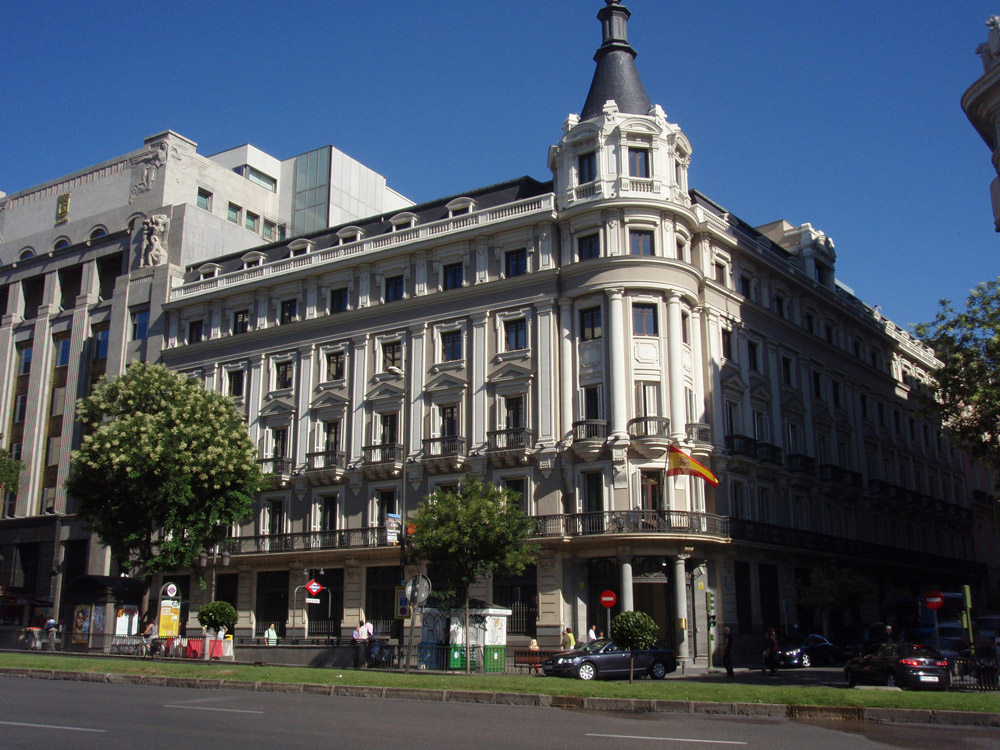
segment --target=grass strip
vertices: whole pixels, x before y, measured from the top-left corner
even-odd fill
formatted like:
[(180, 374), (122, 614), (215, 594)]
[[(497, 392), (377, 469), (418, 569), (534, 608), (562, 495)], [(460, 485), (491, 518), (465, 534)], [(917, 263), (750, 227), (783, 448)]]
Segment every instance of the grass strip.
[(1000, 692), (935, 692), (863, 690), (835, 687), (743, 684), (726, 680), (720, 675), (718, 683), (680, 679), (657, 681), (643, 680), (630, 684), (626, 681), (588, 681), (530, 675), (493, 674), (474, 675), (415, 672), (409, 674), (368, 670), (328, 669), (183, 660), (158, 660), (0, 652), (0, 668), (77, 671), (82, 672), (272, 682), (494, 692), (528, 693), (557, 696), (654, 699), (734, 703), (768, 703), (804, 705), (952, 710), (1000, 713)]

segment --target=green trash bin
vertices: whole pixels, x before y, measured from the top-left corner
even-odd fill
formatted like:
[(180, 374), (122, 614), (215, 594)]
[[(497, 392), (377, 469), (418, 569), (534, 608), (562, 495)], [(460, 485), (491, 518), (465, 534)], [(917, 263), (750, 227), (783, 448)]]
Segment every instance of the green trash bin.
[(501, 672), (505, 671), (505, 646), (484, 646), (484, 672)]
[[(464, 645), (452, 644), (448, 652), (448, 668), (455, 670), (464, 670), (466, 665)], [(477, 648), (472, 645), (471, 669), (476, 669), (477, 663)]]

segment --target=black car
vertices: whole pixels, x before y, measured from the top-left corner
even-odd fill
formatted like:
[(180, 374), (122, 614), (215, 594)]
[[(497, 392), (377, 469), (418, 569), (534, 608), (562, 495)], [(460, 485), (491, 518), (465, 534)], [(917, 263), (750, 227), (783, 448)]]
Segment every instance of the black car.
[(676, 670), (677, 665), (675, 653), (669, 649), (657, 647), (629, 652), (617, 646), (612, 640), (600, 639), (589, 643), (575, 650), (556, 654), (543, 661), (543, 670), (546, 675), (576, 677), (586, 680), (597, 678), (624, 678), (630, 675), (630, 661), (634, 660), (634, 672), (636, 676), (648, 675), (653, 679), (662, 679), (667, 674)]
[(795, 637), (791, 636), (780, 638), (778, 648), (778, 659), (780, 667), (808, 667), (816, 665), (828, 665), (839, 659), (839, 650), (832, 643), (822, 636), (817, 634)]
[(903, 687), (945, 689), (950, 686), (950, 672), (948, 660), (930, 646), (904, 642), (899, 643), (880, 643), (872, 652), (849, 660), (845, 667), (845, 677), (851, 686), (861, 683)]

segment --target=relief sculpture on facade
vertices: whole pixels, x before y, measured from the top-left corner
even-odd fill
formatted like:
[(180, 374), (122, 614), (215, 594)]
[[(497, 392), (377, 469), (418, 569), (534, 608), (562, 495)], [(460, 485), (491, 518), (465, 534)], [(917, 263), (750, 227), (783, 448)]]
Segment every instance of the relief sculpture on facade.
[(164, 140), (153, 143), (149, 150), (131, 157), (130, 161), (133, 166), (138, 166), (141, 173), (136, 181), (132, 185), (129, 202), (134, 202), (135, 197), (150, 190), (160, 168), (167, 163), (168, 151), (168, 143)]
[(158, 214), (143, 219), (142, 243), (140, 249), (139, 267), (156, 266), (165, 263), (167, 259), (166, 236), (170, 220), (166, 215)]

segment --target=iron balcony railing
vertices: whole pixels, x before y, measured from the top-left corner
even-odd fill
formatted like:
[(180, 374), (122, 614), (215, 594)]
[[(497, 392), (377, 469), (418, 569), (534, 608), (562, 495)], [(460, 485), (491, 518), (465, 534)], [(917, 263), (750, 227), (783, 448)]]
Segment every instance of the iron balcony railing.
[(731, 434), (726, 436), (725, 440), (727, 450), (732, 454), (756, 457), (757, 453), (756, 449), (757, 441), (748, 436), (737, 434)]
[(464, 456), (466, 453), (466, 442), (464, 437), (454, 436), (443, 437), (423, 439), (423, 452), (425, 456), (433, 457), (436, 456)]
[(797, 453), (787, 455), (787, 464), (789, 471), (798, 473), (809, 474), (815, 474), (815, 459), (805, 454)]
[[(684, 511), (631, 510), (627, 511), (610, 511), (534, 517), (535, 524), (534, 537), (571, 537), (595, 534), (677, 534), (729, 538), (729, 518), (710, 514)], [(232, 555), (247, 555), (317, 550), (382, 547), (391, 546), (385, 527), (302, 532), (229, 538), (222, 545)], [(396, 544), (401, 543), (401, 537), (396, 537)]]
[(634, 418), (627, 423), (627, 430), (628, 434), (631, 439), (642, 439), (649, 438), (668, 439), (670, 432), (670, 422), (668, 418), (655, 416), (644, 416)]
[(688, 423), (686, 426), (686, 433), (689, 440), (696, 443), (708, 444), (712, 444), (712, 433), (710, 425), (703, 423)]
[(532, 448), (534, 441), (533, 432), (526, 428), (511, 428), (503, 430), (488, 431), (487, 435), (488, 439), (488, 451), (524, 450)]
[(574, 422), (572, 426), (573, 430), (573, 437), (574, 441), (586, 441), (597, 440), (602, 441), (607, 438), (607, 420), (589, 419)]
[(763, 442), (757, 442), (755, 455), (763, 462), (779, 465), (783, 464), (782, 456), (783, 452), (779, 446)]
[(387, 443), (362, 447), (362, 463), (366, 465), (385, 463), (402, 463), (405, 456), (405, 449), (403, 445)]
[(292, 459), (284, 457), (272, 457), (257, 460), (261, 464), (261, 469), (264, 474), (273, 474), (283, 476), (287, 476), (292, 473), (293, 463)]
[(321, 452), (306, 453), (307, 461), (308, 470), (346, 470), (346, 454), (341, 451), (324, 451)]

